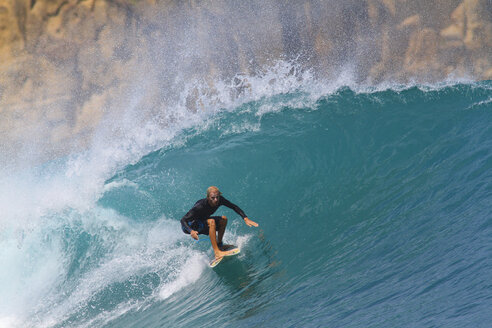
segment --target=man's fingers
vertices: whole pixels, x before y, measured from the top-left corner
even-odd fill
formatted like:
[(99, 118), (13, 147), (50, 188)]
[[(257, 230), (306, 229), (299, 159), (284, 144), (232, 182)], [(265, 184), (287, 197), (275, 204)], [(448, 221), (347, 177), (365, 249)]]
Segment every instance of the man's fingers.
[(249, 220), (248, 221), (247, 219), (246, 224), (251, 227), (254, 226), (254, 227), (258, 227), (258, 224), (256, 222)]
[(198, 240), (198, 235), (194, 230), (191, 234), (191, 237), (196, 240)]

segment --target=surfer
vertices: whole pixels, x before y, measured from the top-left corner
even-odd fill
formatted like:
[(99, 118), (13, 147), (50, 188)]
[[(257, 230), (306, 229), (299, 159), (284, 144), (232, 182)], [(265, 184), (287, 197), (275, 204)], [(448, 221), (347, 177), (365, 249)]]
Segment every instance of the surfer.
[(209, 235), (216, 259), (221, 258), (228, 254), (220, 249), (224, 246), (222, 240), (227, 224), (227, 216), (210, 216), (222, 205), (232, 209), (243, 218), (245, 223), (251, 227), (258, 227), (257, 223), (249, 219), (243, 211), (236, 205), (227, 200), (222, 194), (217, 187), (212, 186), (207, 189), (207, 198), (198, 200), (194, 205), (181, 220), (181, 224), (183, 232), (190, 235), (196, 240), (198, 240), (198, 234), (202, 234)]

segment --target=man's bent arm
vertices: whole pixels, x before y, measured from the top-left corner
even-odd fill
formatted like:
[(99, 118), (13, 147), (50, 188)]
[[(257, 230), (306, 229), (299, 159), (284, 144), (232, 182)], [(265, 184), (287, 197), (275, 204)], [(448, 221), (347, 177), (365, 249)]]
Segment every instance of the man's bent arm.
[(181, 224), (185, 229), (186, 230), (190, 233), (191, 233), (192, 229), (188, 224), (188, 222), (187, 221), (192, 219), (192, 211), (190, 211), (180, 220)]

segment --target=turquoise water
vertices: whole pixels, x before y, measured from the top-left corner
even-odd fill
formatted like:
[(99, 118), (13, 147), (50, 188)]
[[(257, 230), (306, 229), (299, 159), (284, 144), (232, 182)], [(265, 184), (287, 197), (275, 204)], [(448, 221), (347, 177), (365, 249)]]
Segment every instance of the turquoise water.
[[(0, 326), (13, 327), (424, 327), (489, 327), (492, 296), (492, 82), (482, 82), (356, 90), (347, 86), (316, 94), (303, 87), (265, 94), (193, 118), (173, 129), (174, 133), (158, 141), (146, 135), (132, 139), (117, 152), (97, 152), (99, 160), (94, 160), (93, 153), (79, 154), (16, 177), (22, 195), (38, 204), (19, 212), (10, 199), (1, 199), (8, 215), (1, 225), (0, 260), (9, 265), (0, 267), (3, 295), (0, 305)], [(248, 228), (233, 211), (222, 207), (217, 213), (230, 217), (225, 241), (241, 246), (241, 254), (212, 270), (206, 266), (212, 255), (208, 240), (196, 242), (181, 232), (179, 220), (210, 185), (217, 185), (228, 199), (239, 205), (260, 228)], [(2, 178), (2, 191), (14, 179)]]

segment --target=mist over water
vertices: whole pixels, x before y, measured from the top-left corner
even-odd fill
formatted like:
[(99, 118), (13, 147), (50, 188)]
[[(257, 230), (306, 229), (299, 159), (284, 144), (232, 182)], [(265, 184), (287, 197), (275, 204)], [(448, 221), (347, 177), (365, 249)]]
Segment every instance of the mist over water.
[[(491, 250), (492, 131), (490, 125), (492, 106), (492, 83), (450, 79), (430, 84), (367, 83), (364, 61), (372, 61), (370, 43), (379, 34), (368, 29), (367, 39), (342, 42), (362, 28), (360, 24), (347, 31), (347, 24), (363, 16), (353, 3), (334, 3), (329, 17), (346, 22), (329, 33), (342, 34), (327, 64), (308, 52), (312, 47), (296, 26), (304, 21), (297, 15), (307, 8), (264, 2), (238, 4), (237, 10), (225, 20), (220, 8), (206, 8), (189, 17), (184, 4), (174, 8), (175, 18), (144, 30), (132, 42), (122, 45), (120, 56), (136, 52), (139, 60), (127, 67), (126, 76), (114, 88), (85, 90), (82, 98), (105, 94), (104, 101), (94, 103), (102, 115), (91, 130), (71, 136), (62, 150), (45, 137), (45, 127), (26, 129), (19, 148), (17, 143), (2, 145), (0, 183), (0, 327), (233, 327), (289, 326), (378, 327), (412, 326), (486, 327), (490, 300)], [(206, 264), (212, 255), (208, 239), (195, 242), (182, 232), (178, 221), (211, 185), (217, 185), (228, 199), (239, 205), (261, 228), (248, 229), (232, 210), (218, 210), (230, 218), (225, 240), (241, 247), (241, 254), (212, 271)], [(282, 6), (280, 26), (268, 18)], [(279, 33), (284, 45), (268, 44)], [(139, 49), (139, 37), (152, 46)], [(240, 38), (246, 50), (233, 47)], [(103, 64), (94, 57), (94, 67)]]
[[(280, 65), (295, 70), (289, 75), (298, 77), (307, 72), (323, 85), (342, 86), (374, 86), (398, 83), (415, 84), (428, 82), (437, 83), (449, 78), (487, 78), (490, 57), (487, 50), (488, 8), (481, 0), (474, 5), (464, 5), (457, 1), (440, 1), (430, 4), (422, 0), (389, 2), (369, 1), (303, 1), (292, 3), (273, 1), (252, 1), (240, 4), (226, 0), (211, 2), (155, 2), (152, 6), (146, 1), (100, 1), (68, 3), (59, 0), (51, 2), (35, 1), (28, 5), (19, 3), (10, 11), (18, 13), (19, 39), (24, 50), (17, 60), (13, 55), (11, 68), (0, 71), (2, 120), (0, 159), (2, 170), (13, 171), (93, 148), (96, 142), (115, 143), (130, 138), (127, 131), (136, 128), (153, 135), (157, 129), (156, 145), (164, 131), (190, 113), (208, 111), (248, 100), (249, 79), (265, 76), (261, 85), (283, 87), (282, 83), (269, 81), (266, 77)], [(459, 30), (462, 23), (451, 17), (456, 10), (469, 23), (462, 27), (465, 40), (444, 32)], [(425, 44), (440, 45), (436, 49)]]

